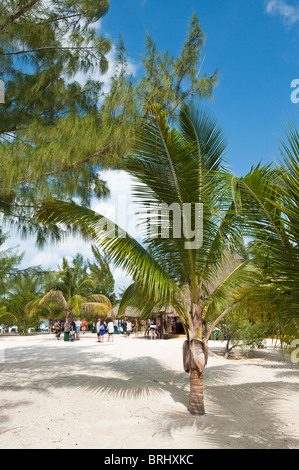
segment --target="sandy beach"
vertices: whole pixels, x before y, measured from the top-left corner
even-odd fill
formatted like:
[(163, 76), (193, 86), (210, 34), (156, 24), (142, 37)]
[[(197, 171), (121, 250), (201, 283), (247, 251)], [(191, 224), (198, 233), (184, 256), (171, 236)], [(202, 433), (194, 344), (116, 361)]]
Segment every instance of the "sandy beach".
[(299, 368), (291, 365), (280, 358), (279, 351), (274, 351), (271, 340), (267, 340), (267, 349), (256, 352), (249, 357), (226, 359), (221, 354), (222, 343), (210, 342), (210, 355), (208, 364), (204, 372), (205, 403), (206, 415), (201, 417), (191, 416), (188, 412), (189, 377), (182, 369), (182, 350), (183, 338), (151, 341), (144, 338), (116, 336), (114, 342), (98, 343), (95, 334), (87, 333), (75, 342), (56, 341), (54, 335), (16, 336), (1, 337), (0, 390), (0, 449), (227, 449), (299, 449)]

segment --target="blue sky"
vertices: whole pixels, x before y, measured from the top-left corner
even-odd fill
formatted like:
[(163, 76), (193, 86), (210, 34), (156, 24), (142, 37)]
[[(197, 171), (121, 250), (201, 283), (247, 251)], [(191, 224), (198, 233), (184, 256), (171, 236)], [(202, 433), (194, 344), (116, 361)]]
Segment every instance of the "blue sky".
[[(283, 120), (286, 118), (298, 124), (298, 104), (291, 103), (291, 82), (299, 77), (298, 41), (299, 37), (299, 0), (289, 0), (115, 0), (111, 0), (111, 6), (107, 15), (100, 21), (99, 30), (113, 42), (117, 42), (119, 33), (123, 35), (132, 70), (138, 75), (141, 71), (141, 62), (146, 32), (147, 30), (160, 50), (166, 50), (173, 55), (177, 55), (185, 39), (187, 27), (193, 12), (197, 15), (206, 35), (205, 57), (203, 70), (209, 74), (217, 70), (219, 74), (219, 84), (214, 93), (213, 101), (206, 104), (222, 124), (228, 143), (227, 159), (231, 167), (231, 171), (240, 176), (249, 171), (251, 166), (261, 161), (265, 163), (271, 161), (279, 155), (277, 144), (279, 136), (283, 135)], [(6, 246), (11, 246), (20, 243), (20, 249), (26, 252), (22, 266), (36, 265), (40, 264), (46, 268), (56, 268), (63, 255), (72, 258), (79, 251), (86, 257), (92, 257), (90, 247), (78, 240), (71, 239), (67, 243), (49, 247), (39, 253), (31, 240), (21, 241), (17, 237), (7, 241)], [(105, 173), (111, 188), (111, 201), (93, 203), (93, 208), (110, 217), (117, 202), (118, 195), (127, 194), (129, 204), (131, 200), (129, 189), (130, 181), (123, 173)], [(129, 279), (119, 270), (115, 270), (116, 292), (122, 287), (128, 285)]]
[(283, 134), (283, 119), (288, 118), (298, 122), (298, 106), (290, 101), (292, 79), (299, 78), (299, 57), (298, 53), (299, 31), (299, 1), (291, 0), (208, 0), (112, 0), (109, 12), (102, 21), (101, 32), (108, 35), (115, 43), (120, 32), (123, 36), (130, 59), (138, 68), (147, 30), (158, 47), (174, 55), (178, 53), (185, 39), (188, 23), (194, 10), (206, 35), (205, 61), (202, 69), (209, 74), (218, 69), (219, 77), (219, 84), (214, 93), (214, 100), (206, 105), (220, 120), (229, 144), (227, 157), (231, 165), (231, 170), (239, 176), (249, 171), (251, 165), (260, 161), (268, 162), (278, 155), (277, 148), (277, 137)]

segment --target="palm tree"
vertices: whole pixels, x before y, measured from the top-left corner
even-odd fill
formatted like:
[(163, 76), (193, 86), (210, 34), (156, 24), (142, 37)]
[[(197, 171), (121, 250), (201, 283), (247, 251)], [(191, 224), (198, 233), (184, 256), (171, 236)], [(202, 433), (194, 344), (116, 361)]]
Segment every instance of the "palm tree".
[[(134, 279), (134, 283), (126, 290), (122, 298), (120, 309), (124, 310), (128, 306), (136, 307), (145, 314), (158, 307), (172, 304), (182, 321), (187, 337), (183, 350), (184, 369), (190, 374), (190, 388), (189, 411), (193, 414), (204, 414), (203, 382), (203, 370), (208, 360), (208, 341), (213, 330), (221, 319), (234, 307), (233, 293), (247, 278), (250, 263), (244, 254), (236, 203), (231, 191), (235, 177), (231, 177), (223, 166), (223, 156), (226, 146), (219, 124), (206, 112), (187, 105), (181, 108), (177, 121), (178, 127), (171, 128), (163, 111), (156, 104), (152, 109), (152, 115), (136, 136), (133, 154), (126, 159), (126, 169), (135, 179), (135, 197), (141, 213), (140, 227), (144, 238), (139, 242), (115, 224), (105, 226), (106, 218), (72, 202), (48, 201), (43, 204), (37, 214), (38, 220), (46, 224), (56, 222), (79, 227), (85, 235), (90, 235), (96, 245), (103, 248), (115, 266), (121, 267)], [(167, 217), (161, 215), (161, 203), (175, 210)], [(190, 217), (195, 225), (195, 230), (191, 230)], [(184, 233), (178, 236), (178, 224)], [(200, 209), (202, 220), (198, 219)]]
[[(7, 307), (6, 306), (2, 306), (1, 308), (0, 306), (0, 320), (1, 324), (4, 320), (4, 322), (9, 319), (14, 319), (12, 320), (17, 321), (17, 319), (14, 314), (11, 313), (7, 311)], [(3, 327), (3, 331), (4, 333), (4, 329)]]
[(285, 139), (280, 141), (280, 158), (275, 166), (267, 165), (263, 167), (259, 165), (252, 169), (248, 175), (239, 179), (237, 183), (240, 200), (242, 200), (242, 209), (246, 214), (247, 222), (244, 226), (244, 234), (250, 237), (249, 250), (250, 254), (262, 276), (259, 285), (251, 286), (242, 290), (243, 300), (262, 312), (270, 311), (274, 326), (280, 337), (282, 345), (289, 346), (294, 338), (298, 338), (299, 329), (298, 318), (299, 292), (299, 191), (299, 131), (292, 125), (288, 125)]
[(66, 258), (63, 258), (61, 271), (58, 275), (58, 279), (55, 286), (40, 299), (35, 303), (30, 305), (30, 309), (51, 308), (60, 308), (66, 319), (65, 329), (69, 330), (73, 315), (79, 317), (82, 310), (86, 313), (102, 314), (106, 315), (111, 312), (112, 308), (110, 301), (106, 296), (99, 294), (90, 294), (88, 288), (95, 285), (93, 279), (86, 277), (86, 273), (82, 268), (83, 258), (80, 256), (73, 260), (73, 266), (70, 265)]
[(26, 334), (30, 325), (38, 321), (38, 317), (36, 315), (33, 319), (33, 313), (37, 313), (28, 309), (28, 305), (33, 304), (44, 292), (49, 280), (53, 279), (53, 273), (41, 270), (40, 267), (33, 267), (25, 269), (26, 270), (10, 274), (7, 281), (7, 287), (5, 303), (6, 303), (7, 307), (17, 318), (18, 329), (19, 333)]

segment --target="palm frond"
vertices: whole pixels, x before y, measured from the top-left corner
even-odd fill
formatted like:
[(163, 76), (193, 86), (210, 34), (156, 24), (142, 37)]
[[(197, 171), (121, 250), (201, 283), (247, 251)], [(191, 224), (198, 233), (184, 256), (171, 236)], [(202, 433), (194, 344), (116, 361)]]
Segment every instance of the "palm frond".
[(66, 310), (67, 308), (67, 302), (62, 292), (60, 291), (55, 290), (51, 290), (42, 297), (39, 302), (39, 306), (41, 306), (48, 303), (54, 302), (60, 304), (63, 310)]
[(81, 229), (84, 233), (89, 235), (92, 241), (99, 247), (103, 248), (112, 262), (116, 267), (120, 267), (130, 276), (139, 281), (142, 285), (146, 285), (151, 293), (157, 298), (164, 295), (166, 290), (173, 290), (175, 287), (167, 272), (164, 271), (159, 264), (141, 244), (118, 226), (103, 216), (89, 209), (78, 205), (73, 202), (53, 201), (47, 201), (36, 214), (40, 221), (46, 224), (51, 220), (55, 219), (61, 224), (72, 224)]

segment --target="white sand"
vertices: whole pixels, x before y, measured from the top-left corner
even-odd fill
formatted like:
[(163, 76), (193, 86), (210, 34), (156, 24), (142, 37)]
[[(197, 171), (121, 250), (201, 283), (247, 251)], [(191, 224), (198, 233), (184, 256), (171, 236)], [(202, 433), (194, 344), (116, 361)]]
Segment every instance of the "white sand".
[(54, 340), (54, 335), (31, 336), (27, 337), (11, 336), (0, 339), (0, 351), (2, 355), (0, 366), (0, 449), (20, 449), (24, 448), (65, 449), (73, 448), (106, 449), (204, 449), (219, 448), (246, 449), (294, 449), (299, 447), (299, 408), (298, 403), (299, 369), (280, 359), (279, 353), (274, 352), (269, 340), (267, 350), (256, 352), (252, 358), (225, 360), (219, 353), (220, 343), (210, 342), (211, 355), (204, 374), (206, 416), (192, 417), (188, 412), (189, 376), (182, 369), (182, 338), (152, 341), (142, 338), (116, 336), (114, 343), (97, 343), (96, 335), (88, 333), (75, 343)]

